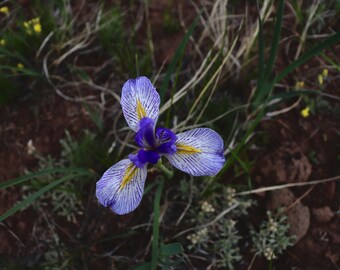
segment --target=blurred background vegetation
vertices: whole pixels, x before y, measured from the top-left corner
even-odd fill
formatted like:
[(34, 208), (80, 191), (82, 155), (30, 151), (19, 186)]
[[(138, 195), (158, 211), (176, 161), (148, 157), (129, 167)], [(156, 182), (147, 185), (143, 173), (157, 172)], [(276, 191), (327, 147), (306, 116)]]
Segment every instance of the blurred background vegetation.
[[(74, 0), (50, 1), (6, 0), (0, 2), (0, 224), (0, 269), (339, 269), (339, 225), (340, 122), (339, 91), (340, 63), (339, 0), (245, 1), (212, 0), (108, 1)], [(218, 176), (195, 178), (175, 170), (173, 179), (165, 180), (161, 171), (151, 168), (140, 208), (125, 216), (118, 216), (99, 205), (95, 196), (95, 183), (106, 169), (135, 149), (133, 134), (126, 125), (119, 102), (122, 85), (127, 79), (145, 75), (154, 83), (161, 97), (159, 124), (178, 132), (201, 126), (213, 128), (223, 136), (227, 163)]]

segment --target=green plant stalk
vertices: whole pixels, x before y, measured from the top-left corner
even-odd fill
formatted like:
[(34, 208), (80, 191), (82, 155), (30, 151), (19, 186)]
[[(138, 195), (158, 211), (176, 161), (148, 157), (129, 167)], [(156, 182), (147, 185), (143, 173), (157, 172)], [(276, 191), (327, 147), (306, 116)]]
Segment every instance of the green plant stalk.
[(87, 171), (84, 170), (83, 173), (79, 172), (75, 174), (66, 176), (59, 179), (49, 184), (32, 194), (16, 205), (0, 216), (0, 222), (1, 222), (21, 209), (26, 207), (39, 197), (48, 191), (52, 189), (58, 185), (66, 181), (76, 177), (88, 175), (91, 175), (91, 173)]
[(253, 98), (254, 102), (253, 109), (256, 109), (261, 103), (264, 100), (269, 96), (272, 90), (271, 83), (271, 76), (275, 61), (281, 32), (284, 7), (284, 0), (280, 0), (278, 8), (276, 21), (274, 29), (274, 34), (272, 44), (270, 50), (270, 55), (267, 66), (265, 65), (264, 46), (264, 42), (263, 23), (260, 14), (258, 19), (259, 25), (259, 32), (258, 36), (259, 44), (258, 55), (259, 53), (258, 69), (257, 88)]
[(340, 32), (337, 32), (337, 33), (330, 37), (325, 40), (317, 45), (309, 51), (301, 56), (282, 71), (275, 79), (273, 83), (274, 85), (285, 77), (296, 68), (312, 58), (313, 57), (321, 53), (324, 49), (328, 48), (333, 45), (340, 41)]
[(161, 159), (156, 165), (156, 167), (162, 171), (166, 178), (166, 179), (170, 180), (173, 176), (173, 174), (174, 174), (172, 170), (168, 169), (167, 167), (163, 165)]
[(266, 68), (266, 72), (264, 73), (268, 76), (265, 78), (269, 79), (271, 74), (273, 70), (272, 70), (274, 66), (278, 47), (281, 33), (283, 16), (284, 10), (284, 0), (280, 0), (277, 12), (274, 34), (270, 51), (270, 54), (268, 64)]
[(155, 270), (157, 269), (157, 265), (159, 252), (159, 226), (160, 206), (160, 200), (163, 187), (164, 183), (164, 179), (161, 179), (157, 188), (157, 189), (154, 201), (154, 212), (153, 227), (152, 248), (152, 253), (151, 270)]

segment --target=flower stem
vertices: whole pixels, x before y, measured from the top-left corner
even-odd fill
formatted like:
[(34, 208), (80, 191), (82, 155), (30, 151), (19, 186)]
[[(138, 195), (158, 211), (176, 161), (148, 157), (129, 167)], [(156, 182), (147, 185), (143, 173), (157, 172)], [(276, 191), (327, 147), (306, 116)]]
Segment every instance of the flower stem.
[(164, 182), (163, 178), (159, 183), (157, 189), (154, 201), (154, 209), (153, 226), (152, 247), (152, 253), (151, 270), (156, 270), (159, 256), (159, 232), (160, 204), (161, 195), (164, 183)]
[(172, 178), (173, 176), (173, 171), (169, 169), (165, 166), (163, 165), (161, 160), (157, 163), (156, 167), (162, 171), (165, 176), (168, 180)]

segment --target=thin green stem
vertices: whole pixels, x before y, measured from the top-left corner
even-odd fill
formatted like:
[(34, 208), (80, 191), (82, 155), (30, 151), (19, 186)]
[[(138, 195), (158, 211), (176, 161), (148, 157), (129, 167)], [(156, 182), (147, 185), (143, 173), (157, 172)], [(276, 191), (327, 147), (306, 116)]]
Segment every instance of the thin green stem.
[(172, 178), (174, 173), (173, 174), (173, 170), (169, 169), (165, 166), (163, 165), (161, 160), (157, 163), (156, 167), (161, 170), (166, 178), (167, 180), (168, 178), (168, 180)]
[(160, 207), (160, 200), (163, 187), (164, 183), (164, 179), (161, 179), (157, 188), (157, 189), (154, 201), (154, 211), (153, 228), (152, 249), (152, 253), (151, 270), (156, 270), (157, 268), (158, 257), (159, 239), (159, 227)]

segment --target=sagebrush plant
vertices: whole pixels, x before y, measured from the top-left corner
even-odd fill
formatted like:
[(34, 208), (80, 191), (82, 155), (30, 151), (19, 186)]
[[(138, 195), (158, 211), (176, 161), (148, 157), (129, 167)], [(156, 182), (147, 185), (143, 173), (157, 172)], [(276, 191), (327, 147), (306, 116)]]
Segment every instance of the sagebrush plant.
[(260, 255), (264, 256), (267, 260), (271, 260), (275, 259), (285, 250), (290, 246), (294, 245), (295, 236), (289, 236), (289, 225), (287, 221), (287, 216), (284, 214), (283, 209), (279, 208), (276, 213), (272, 213), (271, 211), (267, 211), (267, 221), (263, 221), (258, 229), (252, 228), (250, 231), (250, 233), (253, 245), (253, 250), (256, 255)]
[(187, 194), (180, 199), (184, 200), (190, 195), (192, 199), (191, 206), (188, 211), (186, 221), (195, 226), (194, 232), (186, 234), (187, 242), (188, 240), (187, 250), (190, 254), (194, 254), (205, 259), (208, 264), (214, 267), (220, 267), (226, 269), (233, 269), (242, 258), (239, 247), (239, 241), (243, 239), (237, 228), (237, 221), (247, 216), (249, 210), (256, 205), (255, 201), (248, 197), (237, 197), (235, 188), (222, 186), (216, 186), (208, 197), (202, 193), (207, 183), (203, 182), (198, 183), (190, 188), (188, 180), (182, 180), (179, 189), (179, 194)]

